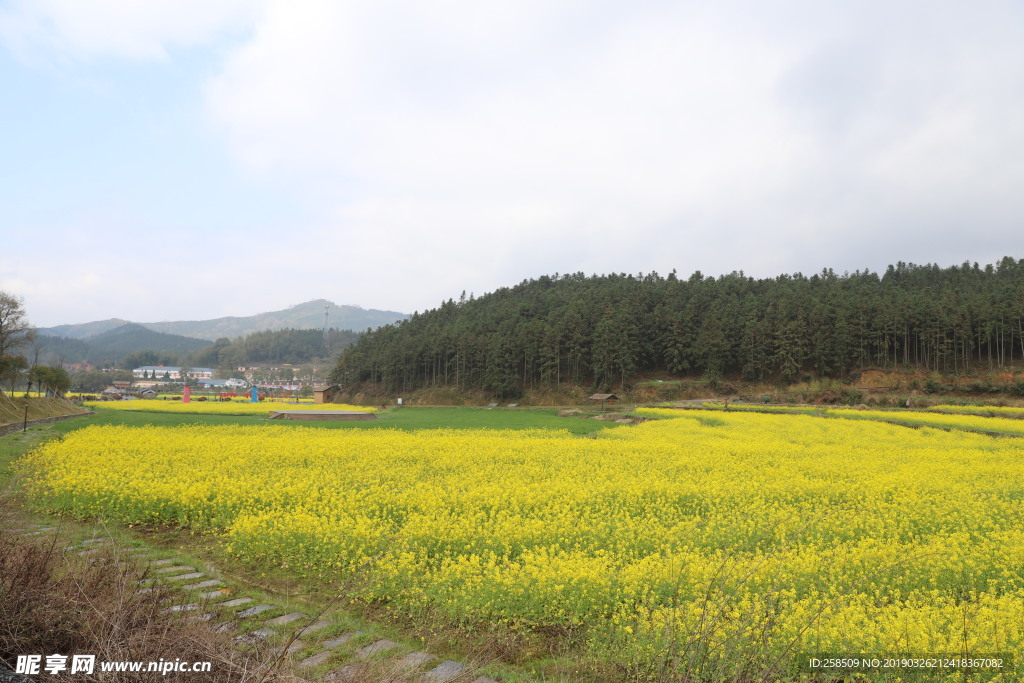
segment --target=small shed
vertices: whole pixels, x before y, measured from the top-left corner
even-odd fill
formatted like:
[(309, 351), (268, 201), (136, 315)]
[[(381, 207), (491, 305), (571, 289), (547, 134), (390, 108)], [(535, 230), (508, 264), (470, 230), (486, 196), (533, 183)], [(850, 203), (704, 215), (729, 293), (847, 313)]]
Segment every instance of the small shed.
[(619, 400), (617, 396), (613, 394), (594, 394), (589, 397), (589, 400), (601, 401), (602, 410), (605, 410), (606, 403), (610, 402), (614, 403), (615, 401)]
[(341, 387), (338, 385), (331, 385), (325, 387), (315, 388), (313, 394), (315, 403), (323, 404), (324, 403), (335, 403), (338, 395), (341, 391)]

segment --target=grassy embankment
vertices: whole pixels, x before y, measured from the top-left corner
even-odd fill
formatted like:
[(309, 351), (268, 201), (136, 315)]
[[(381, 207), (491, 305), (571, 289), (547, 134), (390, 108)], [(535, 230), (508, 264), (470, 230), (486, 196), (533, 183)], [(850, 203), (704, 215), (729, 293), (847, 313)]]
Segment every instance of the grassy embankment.
[(87, 410), (64, 399), (51, 397), (47, 398), (39, 397), (24, 398), (0, 393), (0, 425), (21, 423), (27, 419), (28, 421), (74, 414), (85, 414)]

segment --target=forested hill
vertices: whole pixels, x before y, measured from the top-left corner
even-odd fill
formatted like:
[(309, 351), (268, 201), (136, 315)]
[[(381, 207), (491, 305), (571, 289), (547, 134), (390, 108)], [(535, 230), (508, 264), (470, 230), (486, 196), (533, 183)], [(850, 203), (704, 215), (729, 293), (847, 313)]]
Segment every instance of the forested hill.
[(198, 366), (231, 368), (243, 365), (266, 363), (283, 363), (298, 364), (329, 357), (355, 342), (361, 334), (350, 330), (339, 330), (332, 328), (328, 333), (325, 346), (325, 336), (323, 330), (295, 329), (256, 332), (231, 340), (224, 338), (218, 339), (211, 345), (192, 355), (190, 359), (192, 364)]
[(42, 335), (38, 337), (45, 361), (56, 365), (65, 362), (78, 362), (86, 360), (96, 365), (118, 362), (126, 356), (141, 349), (146, 349), (175, 356), (194, 352), (208, 345), (207, 341), (178, 335), (159, 333), (134, 323), (127, 323), (85, 339), (79, 339)]
[(483, 389), (501, 397), (515, 397), (526, 387), (557, 386), (564, 382), (614, 390), (644, 371), (741, 377), (752, 380), (793, 379), (805, 372), (827, 377), (842, 377), (857, 367), (913, 365), (950, 372), (1022, 362), (1024, 346), (1024, 261), (1006, 257), (996, 265), (948, 267), (899, 263), (880, 275), (869, 271), (840, 274), (827, 270), (809, 277), (798, 274), (758, 280), (736, 273), (715, 278), (695, 273), (686, 280), (670, 275), (545, 276), (474, 299), (446, 302), (440, 307), (368, 333), (341, 355), (332, 379), (338, 383), (377, 382), (390, 391), (407, 391), (435, 384)]

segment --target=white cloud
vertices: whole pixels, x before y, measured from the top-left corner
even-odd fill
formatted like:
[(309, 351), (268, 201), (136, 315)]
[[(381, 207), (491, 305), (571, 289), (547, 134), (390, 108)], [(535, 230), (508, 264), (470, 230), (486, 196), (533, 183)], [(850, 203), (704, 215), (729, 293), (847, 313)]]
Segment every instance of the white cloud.
[(0, 40), (26, 61), (44, 55), (50, 58), (85, 60), (100, 58), (127, 58), (135, 60), (168, 60), (168, 49), (201, 45), (228, 34), (244, 33), (258, 14), (259, 4), (250, 0), (99, 0), (85, 2), (75, 0), (14, 0), (0, 12)]
[[(340, 252), (387, 234), (388, 261), (399, 272), (414, 272), (413, 280), (451, 279), (447, 292), (460, 291), (459, 281), (497, 283), (558, 269), (631, 270), (632, 264), (617, 265), (624, 244), (685, 217), (700, 216), (710, 225), (713, 210), (753, 204), (785, 180), (788, 158), (801, 154), (801, 140), (777, 111), (766, 107), (791, 49), (719, 30), (707, 16), (669, 17), (648, 10), (622, 13), (571, 3), (524, 3), (496, 18), (455, 4), (397, 10), (387, 3), (272, 3), (249, 43), (234, 53), (208, 88), (210, 116), (227, 135), (241, 162), (282, 182), (303, 183), (317, 201), (332, 206), (332, 232)], [(437, 264), (447, 259), (445, 274), (437, 275)]]
[[(333, 207), (330, 231), (341, 249), (387, 236), (388, 261), (401, 271), (444, 280), (478, 282), (538, 275), (549, 270), (645, 270), (649, 267), (765, 271), (847, 264), (871, 239), (889, 237), (891, 230), (928, 231), (927, 221), (967, 220), (981, 196), (1004, 207), (994, 219), (1010, 253), (1024, 245), (1006, 229), (1024, 208), (1010, 186), (1021, 182), (1021, 93), (1008, 88), (1024, 78), (1021, 23), (1008, 5), (858, 4), (857, 9), (828, 11), (796, 2), (764, 9), (743, 2), (720, 5), (713, 10), (652, 4), (633, 7), (562, 2), (506, 4), (495, 16), (470, 3), (285, 3), (270, 2), (251, 40), (233, 54), (208, 88), (209, 113), (244, 164), (281, 182), (301, 184), (315, 201)], [(918, 262), (938, 257), (934, 249), (924, 249), (905, 255)], [(871, 260), (884, 268), (886, 255)]]
[[(237, 258), (251, 264), (271, 256), (281, 263), (309, 264), (291, 284), (288, 303), (319, 296), (381, 308), (422, 309), (463, 290), (481, 292), (551, 272), (719, 272), (741, 269), (759, 277), (797, 270), (880, 268), (895, 260), (951, 263), (1024, 255), (1020, 224), (1024, 211), (1024, 90), (1024, 16), (1017, 2), (863, 2), (842, 6), (799, 1), (698, 3), (509, 0), (492, 3), (311, 0), (209, 3), (104, 1), (87, 5), (49, 0), (17, 3), (0, 12), (0, 37), (44, 46), (71, 58), (168, 59), (177, 47), (208, 45), (219, 60), (204, 87), (206, 119), (250, 177), (276, 191), (298, 196), (311, 221), (264, 226), (254, 239), (238, 228), (223, 241)], [(269, 309), (275, 293), (268, 287), (261, 295)]]

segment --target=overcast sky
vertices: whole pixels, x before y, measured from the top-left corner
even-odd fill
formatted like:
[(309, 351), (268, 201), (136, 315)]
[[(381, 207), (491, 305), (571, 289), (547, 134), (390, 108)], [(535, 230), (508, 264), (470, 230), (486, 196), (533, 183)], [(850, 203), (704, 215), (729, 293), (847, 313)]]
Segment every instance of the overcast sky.
[(745, 273), (759, 277), (796, 272), (880, 270), (897, 261), (946, 265), (1024, 257), (1024, 2), (1014, 1), (740, 2), (525, 0), (411, 2), (311, 0), (0, 0), (0, 289), (23, 297), (30, 321), (40, 327), (118, 317), (141, 322), (254, 314), (316, 299), (408, 312), (555, 272)]

